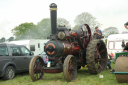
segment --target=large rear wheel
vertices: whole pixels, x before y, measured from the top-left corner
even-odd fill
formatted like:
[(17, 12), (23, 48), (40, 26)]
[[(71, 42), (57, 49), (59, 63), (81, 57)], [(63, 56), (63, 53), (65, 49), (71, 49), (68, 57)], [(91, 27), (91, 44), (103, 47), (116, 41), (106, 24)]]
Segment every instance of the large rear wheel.
[(87, 47), (86, 56), (87, 67), (88, 67), (90, 73), (93, 74), (97, 74), (106, 68), (107, 64), (107, 59), (108, 59), (107, 55), (107, 51), (105, 43), (101, 40), (99, 39), (95, 39), (97, 40), (91, 40)]
[(65, 60), (64, 62), (63, 69), (64, 78), (65, 78), (67, 82), (69, 82), (75, 79), (77, 74), (77, 65), (76, 60), (73, 55), (68, 55)]
[(32, 81), (36, 81), (40, 79), (44, 76), (44, 72), (43, 69), (44, 63), (43, 59), (39, 56), (36, 56), (32, 58), (29, 65), (29, 73), (32, 80)]
[[(117, 58), (115, 65), (115, 72), (128, 72), (128, 57), (126, 56), (127, 57), (123, 56), (121, 56)], [(115, 74), (116, 76), (117, 81), (120, 83), (127, 83), (128, 81), (128, 74)]]

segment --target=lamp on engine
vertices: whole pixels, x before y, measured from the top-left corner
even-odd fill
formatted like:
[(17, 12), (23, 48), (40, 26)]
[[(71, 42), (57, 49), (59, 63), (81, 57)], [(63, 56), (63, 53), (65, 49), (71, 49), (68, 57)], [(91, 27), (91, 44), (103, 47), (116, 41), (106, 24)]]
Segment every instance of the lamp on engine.
[[(43, 59), (39, 56), (35, 56), (31, 61), (29, 67), (29, 71), (31, 79), (34, 81), (41, 79), (44, 75), (44, 71), (46, 73), (58, 73), (63, 72), (65, 80), (68, 82), (69, 82), (75, 79), (77, 74), (77, 70), (80, 69), (81, 66), (83, 66), (87, 65), (90, 72), (90, 73), (94, 74), (98, 74), (100, 71), (104, 70), (107, 64), (107, 53), (106, 46), (102, 40), (91, 40), (91, 32), (90, 28), (87, 24), (83, 24), (79, 26), (78, 30), (75, 32), (71, 32), (71, 29), (67, 29), (65, 23), (63, 26), (63, 23), (57, 27), (57, 6), (55, 3), (51, 3), (53, 4), (50, 4), (50, 9), (51, 27), (51, 35), (46, 38), (51, 39), (46, 43), (44, 48), (46, 53), (49, 57), (49, 61), (51, 62), (51, 66), (49, 67), (48, 67), (44, 64)], [(40, 76), (34, 75), (35, 74), (40, 74)]]

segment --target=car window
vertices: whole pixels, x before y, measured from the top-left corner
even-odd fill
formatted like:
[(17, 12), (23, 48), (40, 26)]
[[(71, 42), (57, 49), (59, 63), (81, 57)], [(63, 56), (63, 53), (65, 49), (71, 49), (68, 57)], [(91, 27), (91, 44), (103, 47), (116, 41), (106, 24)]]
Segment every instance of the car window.
[(8, 50), (6, 46), (0, 46), (0, 56), (8, 56)]
[(115, 49), (117, 50), (122, 49), (122, 45), (121, 47), (122, 43), (123, 42), (115, 42)]
[(20, 53), (19, 47), (11, 47), (12, 56), (21, 56), (21, 51)]
[(41, 54), (45, 55), (47, 53), (43, 52)]
[(30, 55), (30, 51), (26, 48), (24, 47), (20, 47), (23, 55), (25, 56), (29, 56)]
[(35, 45), (30, 45), (30, 51), (35, 51)]

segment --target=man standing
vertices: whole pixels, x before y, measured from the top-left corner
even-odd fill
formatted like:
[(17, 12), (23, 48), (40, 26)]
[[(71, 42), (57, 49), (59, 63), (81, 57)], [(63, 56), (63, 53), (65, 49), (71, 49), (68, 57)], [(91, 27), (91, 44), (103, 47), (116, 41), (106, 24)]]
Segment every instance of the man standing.
[(109, 68), (109, 70), (113, 69), (111, 68), (111, 64), (112, 56), (110, 55), (108, 55), (108, 61), (107, 65)]
[(102, 34), (101, 30), (98, 29), (98, 27), (95, 27), (95, 30), (93, 35), (93, 39), (101, 39), (102, 38)]
[(127, 21), (124, 25), (125, 28), (128, 29), (128, 23)]

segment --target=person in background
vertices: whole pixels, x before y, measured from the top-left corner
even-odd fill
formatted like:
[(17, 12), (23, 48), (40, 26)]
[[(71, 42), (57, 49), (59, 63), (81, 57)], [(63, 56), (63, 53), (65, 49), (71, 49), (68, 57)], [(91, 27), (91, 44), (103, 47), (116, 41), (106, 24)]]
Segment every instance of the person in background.
[(125, 28), (128, 29), (128, 23), (127, 21), (124, 25)]
[(113, 74), (115, 71), (116, 70), (111, 68), (111, 64), (112, 56), (110, 55), (108, 55), (108, 61), (107, 65), (109, 68), (111, 74)]
[(111, 62), (112, 58), (109, 54), (108, 57), (108, 61), (107, 65), (109, 68), (109, 70), (113, 69), (111, 67)]
[(102, 37), (102, 31), (97, 28), (99, 27), (95, 27), (95, 30), (93, 34), (93, 39), (101, 39)]
[(123, 49), (123, 52), (128, 52), (128, 42), (127, 42)]

